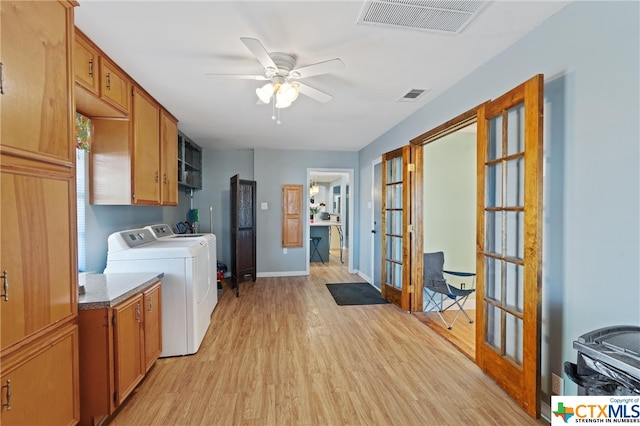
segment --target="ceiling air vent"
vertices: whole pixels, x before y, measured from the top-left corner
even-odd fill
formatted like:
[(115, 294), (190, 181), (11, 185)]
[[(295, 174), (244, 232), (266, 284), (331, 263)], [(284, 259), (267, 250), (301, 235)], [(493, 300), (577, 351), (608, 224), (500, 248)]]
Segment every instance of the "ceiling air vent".
[(460, 33), (479, 12), (488, 1), (474, 0), (460, 1), (446, 0), (373, 0), (366, 2), (358, 20), (358, 24), (385, 26), (423, 31), (428, 31), (455, 34)]
[(423, 89), (411, 89), (401, 97), (398, 101), (403, 102), (413, 102), (423, 94), (427, 91)]

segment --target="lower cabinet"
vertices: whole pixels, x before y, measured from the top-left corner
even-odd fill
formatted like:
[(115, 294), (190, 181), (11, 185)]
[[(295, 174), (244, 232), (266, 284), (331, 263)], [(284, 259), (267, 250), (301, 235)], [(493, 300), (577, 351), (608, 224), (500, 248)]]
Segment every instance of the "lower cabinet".
[(36, 344), (28, 345), (16, 356), (9, 356), (3, 360), (1, 377), (2, 409), (0, 416), (0, 424), (7, 425), (67, 425), (76, 424), (78, 417), (78, 391), (76, 374), (78, 362), (78, 330), (76, 325), (70, 324), (43, 339), (38, 340)]
[(145, 348), (145, 372), (148, 371), (159, 357), (162, 351), (162, 335), (161, 331), (162, 315), (161, 310), (162, 302), (160, 284), (153, 286), (143, 293), (143, 297), (144, 315), (145, 319), (144, 324)]
[(161, 288), (159, 280), (145, 290), (112, 307), (80, 310), (79, 315), (80, 345), (80, 391), (81, 424), (98, 424), (105, 417), (113, 413), (118, 406), (125, 400), (140, 382), (161, 353)]

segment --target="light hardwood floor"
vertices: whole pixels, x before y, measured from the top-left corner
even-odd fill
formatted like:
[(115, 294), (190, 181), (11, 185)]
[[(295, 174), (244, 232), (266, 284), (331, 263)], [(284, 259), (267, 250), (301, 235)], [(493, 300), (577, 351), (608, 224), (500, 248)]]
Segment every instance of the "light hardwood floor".
[(346, 273), (345, 267), (312, 263), (310, 276), (263, 278), (242, 283), (239, 298), (225, 288), (212, 315), (212, 322), (198, 353), (190, 356), (160, 359), (111, 421), (111, 425), (460, 425), (512, 425), (543, 424), (530, 418), (466, 356), (415, 317), (392, 305), (337, 306), (326, 287), (326, 283), (363, 281), (360, 277)]

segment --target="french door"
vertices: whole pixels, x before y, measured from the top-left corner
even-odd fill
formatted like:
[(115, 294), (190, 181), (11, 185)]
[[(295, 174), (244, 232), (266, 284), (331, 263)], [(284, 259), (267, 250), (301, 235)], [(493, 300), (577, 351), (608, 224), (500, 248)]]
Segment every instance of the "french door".
[(410, 171), (410, 161), (411, 149), (408, 145), (382, 155), (382, 245), (381, 296), (402, 309), (407, 311), (411, 310), (413, 287), (411, 281), (410, 252), (411, 254), (410, 227), (410, 190), (411, 186)]
[(540, 323), (542, 194), (542, 141), (543, 75), (537, 75), (504, 95), (479, 107), (478, 114), (477, 260), (476, 362), (483, 371), (492, 378), (533, 417), (538, 418), (540, 414)]

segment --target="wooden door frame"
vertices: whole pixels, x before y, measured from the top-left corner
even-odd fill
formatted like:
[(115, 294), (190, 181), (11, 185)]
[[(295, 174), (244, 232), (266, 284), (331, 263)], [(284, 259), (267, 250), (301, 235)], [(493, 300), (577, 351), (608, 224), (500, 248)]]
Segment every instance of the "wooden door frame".
[(424, 158), (424, 146), (440, 139), (476, 122), (478, 110), (485, 102), (424, 133), (410, 141), (411, 149), (411, 162), (417, 166), (412, 183), (411, 192), (412, 200), (421, 200), (421, 202), (411, 202), (411, 222), (414, 226), (412, 238), (411, 259), (411, 268), (412, 272), (411, 279), (414, 284), (414, 296), (412, 302), (412, 312), (421, 312), (423, 307), (423, 275), (424, 229), (423, 218), (424, 212), (422, 199), (424, 187), (423, 181), (424, 177), (423, 170), (419, 165), (423, 164)]

